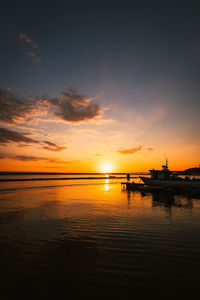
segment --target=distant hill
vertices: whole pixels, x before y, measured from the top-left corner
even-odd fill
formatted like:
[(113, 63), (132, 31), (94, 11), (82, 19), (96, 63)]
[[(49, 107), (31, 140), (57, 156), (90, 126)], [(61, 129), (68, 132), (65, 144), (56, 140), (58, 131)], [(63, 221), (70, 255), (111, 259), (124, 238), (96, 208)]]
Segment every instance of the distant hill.
[(192, 175), (196, 175), (196, 174), (200, 175), (200, 167), (195, 167), (197, 168), (190, 168), (183, 171), (184, 174)]

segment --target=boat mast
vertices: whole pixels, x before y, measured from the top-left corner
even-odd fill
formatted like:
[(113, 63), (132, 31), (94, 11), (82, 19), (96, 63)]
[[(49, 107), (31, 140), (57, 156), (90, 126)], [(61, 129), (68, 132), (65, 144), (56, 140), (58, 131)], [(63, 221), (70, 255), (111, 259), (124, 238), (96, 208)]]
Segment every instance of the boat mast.
[(165, 160), (166, 164), (162, 166), (163, 170), (164, 171), (168, 171), (168, 158), (166, 158), (166, 152), (165, 154)]

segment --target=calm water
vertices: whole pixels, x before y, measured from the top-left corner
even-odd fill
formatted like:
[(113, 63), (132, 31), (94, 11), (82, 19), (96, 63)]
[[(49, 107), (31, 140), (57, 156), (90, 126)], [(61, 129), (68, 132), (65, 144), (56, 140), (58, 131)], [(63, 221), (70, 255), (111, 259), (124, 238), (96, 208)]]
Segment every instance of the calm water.
[(200, 199), (181, 196), (171, 196), (165, 193), (145, 194), (138, 192), (129, 192), (121, 189), (121, 179), (91, 180), (80, 180), (40, 182), (0, 182), (0, 263), (1, 280), (0, 299), (68, 299), (71, 291), (74, 299), (87, 295), (94, 299), (99, 297), (104, 298), (119, 296), (127, 299), (152, 295), (161, 299), (165, 297), (176, 298), (181, 295), (193, 296), (199, 287), (200, 255)]

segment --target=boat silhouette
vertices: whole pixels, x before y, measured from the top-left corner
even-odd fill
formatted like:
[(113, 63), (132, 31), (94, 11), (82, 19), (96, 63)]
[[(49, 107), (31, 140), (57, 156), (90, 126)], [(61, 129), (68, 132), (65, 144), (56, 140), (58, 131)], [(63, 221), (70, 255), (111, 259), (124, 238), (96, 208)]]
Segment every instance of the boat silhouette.
[(148, 186), (153, 187), (158, 186), (156, 187), (175, 188), (189, 190), (195, 190), (200, 192), (200, 179), (192, 178), (191, 180), (189, 176), (181, 177), (175, 172), (174, 171), (170, 171), (168, 167), (168, 160), (166, 160), (166, 164), (162, 166), (162, 170), (156, 170), (154, 169), (150, 170), (150, 177), (140, 176), (140, 178), (144, 183), (144, 184)]

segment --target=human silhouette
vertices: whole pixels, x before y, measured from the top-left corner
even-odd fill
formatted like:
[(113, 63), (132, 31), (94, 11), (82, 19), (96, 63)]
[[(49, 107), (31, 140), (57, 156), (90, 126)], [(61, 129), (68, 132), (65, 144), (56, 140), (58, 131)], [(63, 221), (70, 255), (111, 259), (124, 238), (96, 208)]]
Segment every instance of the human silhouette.
[(130, 182), (130, 175), (131, 174), (127, 173), (127, 182)]

